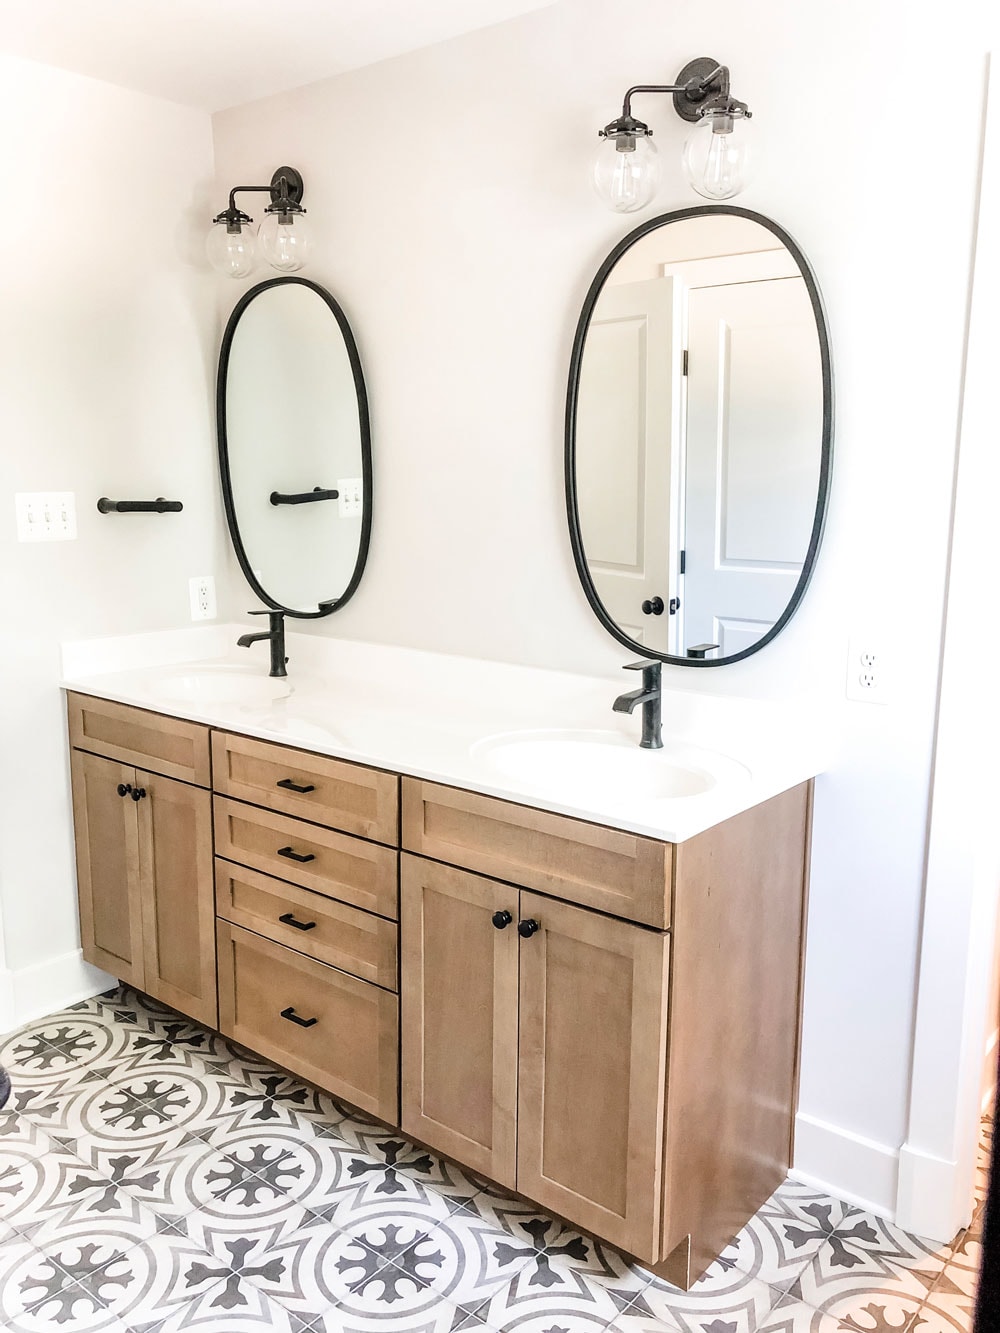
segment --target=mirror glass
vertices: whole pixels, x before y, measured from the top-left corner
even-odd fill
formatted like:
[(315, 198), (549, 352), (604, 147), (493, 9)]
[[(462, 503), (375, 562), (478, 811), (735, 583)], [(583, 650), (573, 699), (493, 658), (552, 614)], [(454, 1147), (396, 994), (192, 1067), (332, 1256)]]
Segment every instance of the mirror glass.
[(268, 605), (302, 617), (326, 615), (343, 605), (355, 591), (363, 570), (370, 535), (372, 478), (369, 424), (365, 386), (354, 338), (345, 316), (332, 296), (319, 286), (301, 278), (277, 278), (254, 287), (240, 300), (227, 325), (220, 356), (217, 408), (223, 490), (232, 541), (245, 576), (258, 597)]
[(603, 265), (588, 294), (574, 344), (567, 412), (567, 496), (571, 534), (580, 576), (595, 612), (617, 639), (652, 657), (704, 666), (733, 661), (759, 649), (787, 623), (807, 584), (822, 530), (831, 459), (832, 393), (828, 338), (816, 283), (801, 252), (776, 223), (741, 209), (712, 205), (655, 218), (626, 237)]

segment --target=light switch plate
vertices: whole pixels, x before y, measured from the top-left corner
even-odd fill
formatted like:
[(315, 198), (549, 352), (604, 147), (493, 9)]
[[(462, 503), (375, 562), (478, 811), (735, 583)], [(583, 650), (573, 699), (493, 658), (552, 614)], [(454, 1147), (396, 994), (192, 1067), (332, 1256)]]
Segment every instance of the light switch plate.
[(15, 501), (18, 541), (25, 542), (62, 541), (75, 540), (77, 536), (75, 494), (71, 492), (51, 492), (47, 493), (15, 493)]
[(344, 517), (362, 516), (363, 511), (363, 478), (353, 478), (344, 480), (338, 480), (337, 487), (339, 494), (339, 516)]

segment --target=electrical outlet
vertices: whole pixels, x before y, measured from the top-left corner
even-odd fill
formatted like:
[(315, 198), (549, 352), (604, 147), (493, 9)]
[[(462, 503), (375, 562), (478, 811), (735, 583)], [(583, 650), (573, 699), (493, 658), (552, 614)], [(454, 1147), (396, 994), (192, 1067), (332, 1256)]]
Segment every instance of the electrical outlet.
[(192, 577), (189, 581), (191, 616), (191, 620), (214, 620), (217, 615), (217, 608), (214, 575)]
[(884, 650), (878, 647), (874, 639), (865, 637), (851, 640), (848, 647), (846, 690), (847, 698), (856, 701), (884, 704), (888, 702), (889, 684), (889, 666)]
[(75, 494), (71, 492), (53, 492), (49, 493), (16, 493), (15, 500), (18, 541), (25, 542), (62, 541), (75, 540), (77, 536)]
[(344, 517), (362, 516), (363, 511), (363, 478), (353, 478), (345, 480), (338, 480), (337, 487), (339, 494), (339, 516)]

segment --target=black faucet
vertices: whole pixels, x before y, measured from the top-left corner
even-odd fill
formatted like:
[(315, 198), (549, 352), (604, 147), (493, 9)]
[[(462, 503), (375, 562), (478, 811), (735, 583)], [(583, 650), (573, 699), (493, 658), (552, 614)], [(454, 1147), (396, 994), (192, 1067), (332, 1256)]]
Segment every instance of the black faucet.
[(238, 638), (238, 646), (247, 647), (258, 641), (268, 640), (270, 645), (270, 667), (269, 676), (274, 677), (287, 677), (286, 667), (284, 617), (285, 612), (281, 610), (254, 610), (248, 614), (269, 615), (269, 631), (243, 635)]
[(640, 746), (644, 748), (662, 748), (661, 723), (661, 675), (662, 665), (660, 661), (644, 660), (629, 664), (622, 669), (642, 671), (642, 688), (621, 695), (614, 701), (613, 708), (616, 712), (631, 714), (637, 706), (642, 705), (642, 730)]

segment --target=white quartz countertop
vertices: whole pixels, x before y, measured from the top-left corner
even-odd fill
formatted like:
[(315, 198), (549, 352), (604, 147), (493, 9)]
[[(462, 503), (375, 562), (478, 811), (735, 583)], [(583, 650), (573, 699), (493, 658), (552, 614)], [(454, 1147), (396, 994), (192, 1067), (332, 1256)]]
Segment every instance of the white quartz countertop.
[[(832, 719), (812, 701), (761, 700), (665, 688), (662, 698), (664, 750), (639, 750), (640, 709), (630, 716), (612, 712), (615, 695), (640, 686), (638, 672), (610, 678), (555, 672), (387, 646), (288, 633), (288, 682), (268, 683), (266, 643), (245, 651), (234, 646), (246, 626), (233, 625), (90, 641), (63, 645), (63, 688), (267, 740), (509, 800), (671, 842), (681, 842), (827, 769), (834, 755)], [(264, 700), (256, 692), (274, 688), (282, 697)]]

